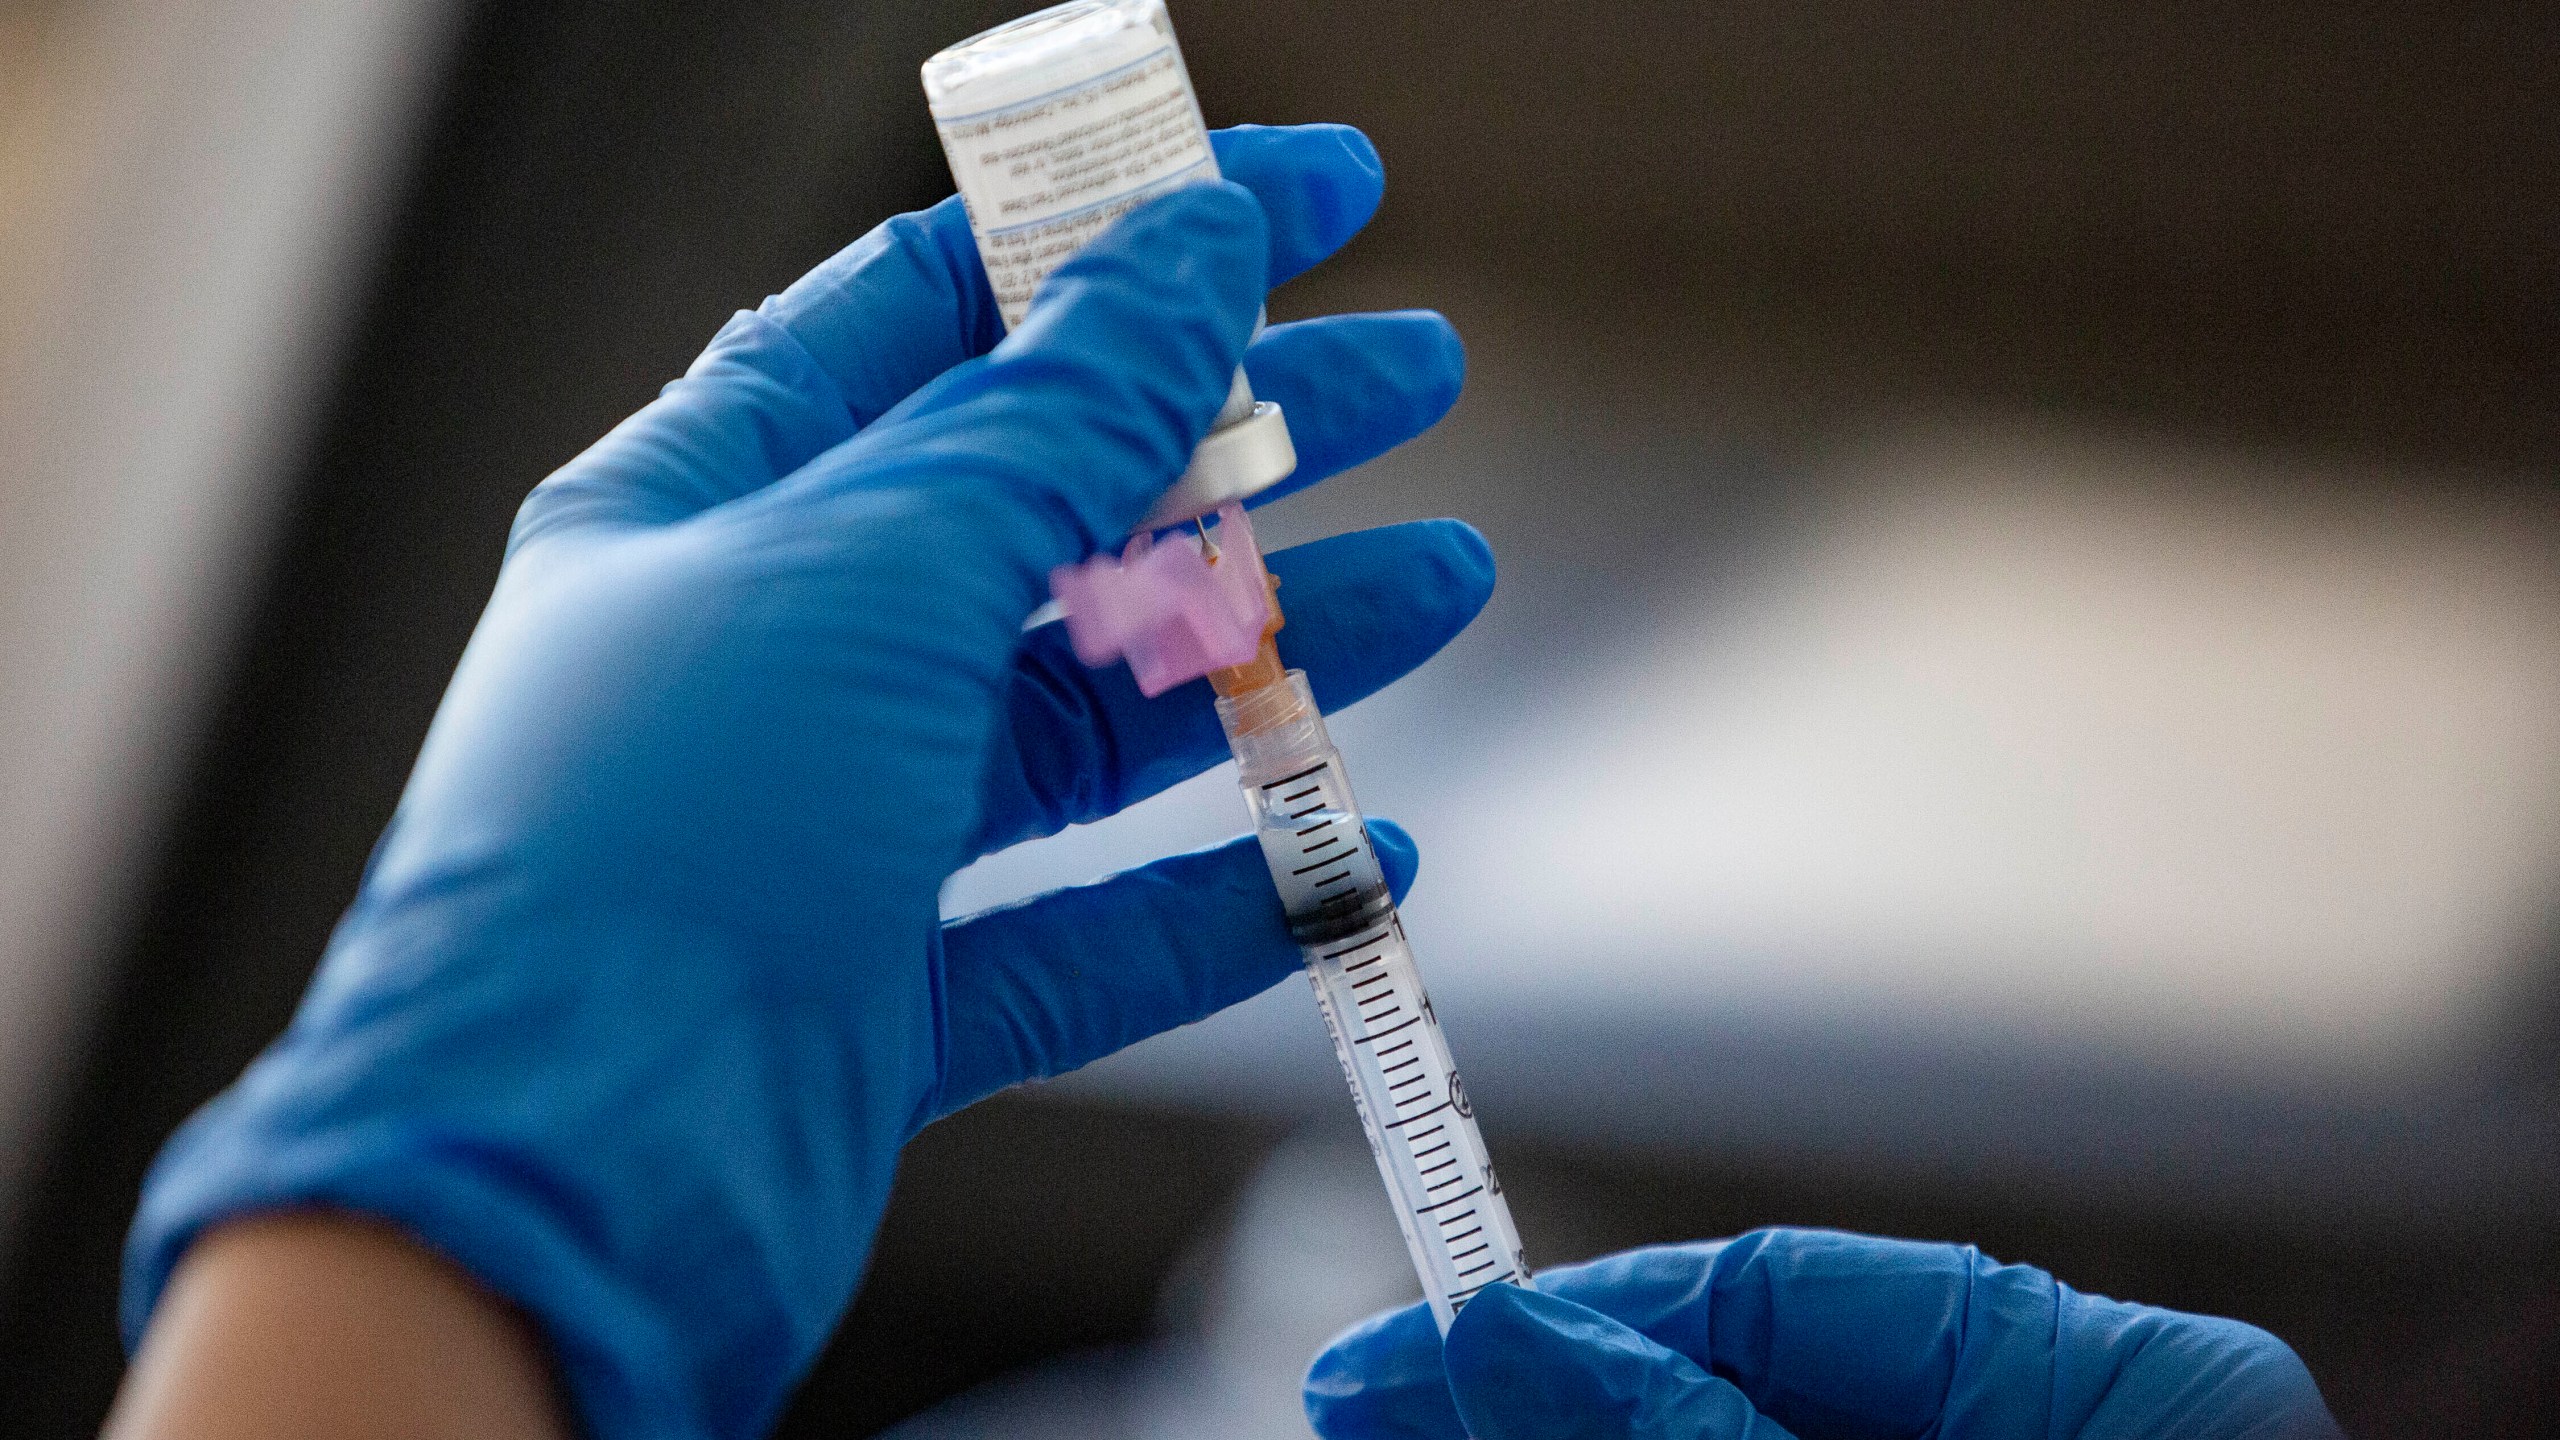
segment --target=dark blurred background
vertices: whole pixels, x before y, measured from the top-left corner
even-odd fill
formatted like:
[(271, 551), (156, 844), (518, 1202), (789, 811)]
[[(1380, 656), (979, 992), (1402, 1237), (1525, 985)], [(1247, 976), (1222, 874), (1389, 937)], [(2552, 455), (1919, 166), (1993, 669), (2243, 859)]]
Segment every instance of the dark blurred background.
[[(1351, 121), (1388, 157), (1387, 208), (1342, 258), (1273, 298), (1276, 317), (1358, 306), (1437, 306), (1470, 338), (1470, 395), (1434, 436), (1268, 515), (1284, 540), (1423, 514), (1465, 515), (1493, 539), (1505, 586), (1476, 632), (1337, 730), (1373, 807), (1413, 826), (1426, 854), (1410, 922), (1539, 1264), (1780, 1221), (1968, 1241), (2102, 1293), (2254, 1320), (2297, 1345), (2352, 1433), (2560, 1434), (2560, 504), (2560, 11), (2503, 5), (1665, 4), (1177, 4), (1174, 15), (1211, 121)], [(890, 213), (948, 193), (915, 65), (1016, 6), (646, 0), (2, 0), (0, 662), (1, 1433), (91, 1434), (117, 1383), (116, 1246), (156, 1144), (282, 1025), (391, 806), (528, 487), (674, 376), (718, 325)], [(1325, 1333), (1401, 1296), (1370, 1279), (1397, 1244), (1306, 995), (1288, 985), (1224, 1018), (938, 1125), (912, 1147), (866, 1289), (785, 1424), (789, 1434), (1296, 1435), (1295, 1377)], [(1237, 829), (1228, 782), (1213, 775), (1113, 822), (997, 858), (953, 882), (956, 912)], [(1527, 806), (1550, 818), (1547, 850), (1495, 846), (1489, 818)]]

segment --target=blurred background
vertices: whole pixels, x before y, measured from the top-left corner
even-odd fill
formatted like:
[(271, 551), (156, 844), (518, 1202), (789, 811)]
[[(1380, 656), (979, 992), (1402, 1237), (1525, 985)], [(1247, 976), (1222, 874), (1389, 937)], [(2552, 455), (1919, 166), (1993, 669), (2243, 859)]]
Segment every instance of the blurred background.
[[(2293, 1341), (2354, 1433), (2560, 1434), (2560, 243), (2560, 11), (2460, 0), (2430, 6), (1594, 0), (1576, 5), (1173, 2), (1211, 120), (1356, 122), (1389, 159), (1387, 208), (1341, 259), (1274, 296), (1277, 317), (1368, 306), (1437, 306), (1469, 337), (1469, 393), (1433, 436), (1264, 515), (1277, 540), (1452, 513), (1491, 537), (1504, 581), (1481, 623), (1431, 667), (1337, 723), (1369, 807), (1411, 827), (1426, 858), (1406, 917), (1538, 1264), (1777, 1222), (1967, 1241), (2118, 1297), (2245, 1317)], [(914, 78), (923, 56), (1021, 7), (821, 0), (0, 0), (0, 1394), (0, 1434), (91, 1434), (116, 1385), (115, 1250), (152, 1150), (281, 1026), (391, 806), (528, 487), (676, 374), (717, 325), (874, 224), (950, 189)], [(1297, 1436), (1296, 1377), (1325, 1334), (1386, 1303), (1399, 1245), (1307, 994), (1289, 984), (1222, 1017), (936, 1126), (912, 1147), (866, 1289), (784, 1425), (790, 1435)], [(1213, 774), (1110, 822), (996, 857), (952, 882), (953, 914), (1236, 832), (1232, 786)]]

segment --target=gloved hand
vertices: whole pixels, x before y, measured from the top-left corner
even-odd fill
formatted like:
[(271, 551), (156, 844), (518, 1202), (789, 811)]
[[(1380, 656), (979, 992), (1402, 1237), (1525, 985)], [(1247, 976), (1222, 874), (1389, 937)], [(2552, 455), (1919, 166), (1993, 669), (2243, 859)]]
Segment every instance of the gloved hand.
[(2307, 1370), (2283, 1342), (2251, 1325), (2084, 1296), (2035, 1268), (1999, 1265), (1972, 1248), (1781, 1228), (1720, 1242), (1648, 1248), (1538, 1274), (1536, 1293), (1498, 1285), (1468, 1302), (1443, 1341), (1422, 1305), (1378, 1316), (1338, 1337), (1315, 1362), (1305, 1385), (1308, 1414), (1324, 1440), (1863, 1440), (1924, 1436), (1939, 1440), (2332, 1440), (2339, 1434)]
[[(290, 1030), (169, 1144), (149, 1180), (128, 1246), (124, 1325), (135, 1341), (189, 1239), (224, 1217), (272, 1207), (339, 1206), (390, 1220), (474, 1273), (537, 1320), (588, 1429), (601, 1437), (750, 1437), (766, 1428), (852, 1296), (904, 1142), (927, 1122), (1006, 1085), (1062, 1071), (1263, 990), (1299, 963), (1257, 848), (1247, 839), (944, 927), (936, 903), (945, 877), (983, 852), (1111, 813), (1224, 758), (1206, 684), (1143, 701), (1124, 669), (1084, 670), (1056, 626), (1020, 633), (1055, 568), (1116, 545), (1184, 466), (1244, 357), (1258, 393), (1285, 404), (1308, 483), (1417, 434), (1455, 399), (1462, 358), (1446, 322), (1424, 314), (1342, 317), (1274, 328), (1246, 350), (1266, 288), (1330, 254), (1369, 218), (1382, 188), (1375, 153), (1355, 131), (1321, 127), (1219, 135), (1227, 183), (1182, 190), (1138, 210), (1052, 278), (1021, 330), (1004, 339), (958, 202), (893, 220), (720, 333), (683, 379), (529, 496), (492, 601), (454, 677), (393, 820)], [(1358, 699), (1431, 655), (1477, 612), (1492, 586), (1488, 551), (1466, 526), (1439, 521), (1347, 536), (1273, 557), (1291, 600), (1283, 647), (1329, 708)], [(1399, 889), (1412, 873), (1410, 842), (1384, 825), (1374, 835)]]

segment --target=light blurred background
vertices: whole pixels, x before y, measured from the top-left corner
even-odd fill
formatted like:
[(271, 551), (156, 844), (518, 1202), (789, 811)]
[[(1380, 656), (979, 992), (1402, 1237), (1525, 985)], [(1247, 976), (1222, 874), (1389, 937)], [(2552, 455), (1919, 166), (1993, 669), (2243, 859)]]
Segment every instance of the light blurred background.
[[(1427, 514), (1466, 516), (1492, 539), (1504, 579), (1481, 623), (1426, 670), (1337, 723), (1366, 800), (1424, 846), (1408, 922), (1539, 1264), (1783, 1221), (1969, 1241), (2098, 1291), (2265, 1323), (2301, 1349), (2352, 1433), (2560, 1434), (2560, 263), (2560, 12), (2464, 1), (2425, 7), (1813, 0), (1557, 5), (1173, 2), (1211, 119), (1359, 123), (1389, 159), (1387, 209), (1341, 259), (1274, 296), (1275, 315), (1428, 304), (1469, 337), (1469, 393), (1433, 436), (1264, 515), (1282, 541)], [(151, 1151), (280, 1026), (382, 825), (528, 486), (672, 377), (716, 326), (888, 214), (948, 192), (914, 66), (1017, 6), (802, 0), (0, 0), (0, 1392), (0, 1434), (90, 1434), (116, 1384), (115, 1249)], [(1326, 1333), (1406, 1294), (1394, 1234), (1308, 996), (1291, 984), (1212, 1021), (936, 1126), (913, 1147), (867, 1289), (784, 1426), (792, 1435), (1297, 1436), (1297, 1374)], [(1241, 810), (1215, 774), (1103, 824), (996, 857), (953, 881), (954, 914), (1234, 833)]]

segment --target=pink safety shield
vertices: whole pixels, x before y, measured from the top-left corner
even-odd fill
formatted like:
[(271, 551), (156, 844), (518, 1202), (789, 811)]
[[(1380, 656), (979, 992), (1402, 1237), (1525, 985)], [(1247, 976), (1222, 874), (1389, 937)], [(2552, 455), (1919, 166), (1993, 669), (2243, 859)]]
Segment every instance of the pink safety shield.
[(1214, 670), (1247, 662), (1258, 652), (1270, 614), (1270, 597), (1242, 505), (1230, 502), (1217, 513), (1223, 558), (1213, 565), (1194, 541), (1178, 535), (1160, 544), (1144, 533), (1133, 538), (1120, 557), (1104, 556), (1051, 572), (1052, 592), (1064, 608), (1070, 641), (1079, 659), (1091, 668), (1126, 659), (1144, 696), (1153, 697)]

